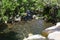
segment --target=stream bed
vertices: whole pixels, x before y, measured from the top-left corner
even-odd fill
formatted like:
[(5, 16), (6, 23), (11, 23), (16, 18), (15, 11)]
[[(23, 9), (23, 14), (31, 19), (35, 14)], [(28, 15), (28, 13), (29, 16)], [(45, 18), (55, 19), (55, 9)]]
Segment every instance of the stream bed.
[(53, 25), (54, 24), (44, 22), (44, 20), (40, 19), (36, 20), (29, 21), (27, 22), (22, 24), (20, 23), (15, 23), (12, 29), (14, 31), (18, 33), (17, 35), (16, 35), (19, 40), (21, 40), (25, 37), (29, 37), (28, 36), (29, 33), (36, 34), (41, 34), (42, 31), (46, 28)]

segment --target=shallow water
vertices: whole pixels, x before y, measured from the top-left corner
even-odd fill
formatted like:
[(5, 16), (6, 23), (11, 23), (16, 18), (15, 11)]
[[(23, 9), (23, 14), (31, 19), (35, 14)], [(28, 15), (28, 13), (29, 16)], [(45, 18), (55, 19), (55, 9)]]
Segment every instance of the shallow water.
[(39, 34), (46, 28), (50, 26), (52, 26), (52, 24), (50, 23), (43, 22), (45, 21), (41, 19), (37, 19), (39, 20), (34, 20), (23, 23), (25, 22), (22, 23), (24, 24), (18, 23), (14, 24), (13, 28), (11, 29), (19, 34), (15, 35), (17, 36), (19, 40), (21, 40), (25, 37), (28, 37), (28, 34), (31, 33), (35, 34)]

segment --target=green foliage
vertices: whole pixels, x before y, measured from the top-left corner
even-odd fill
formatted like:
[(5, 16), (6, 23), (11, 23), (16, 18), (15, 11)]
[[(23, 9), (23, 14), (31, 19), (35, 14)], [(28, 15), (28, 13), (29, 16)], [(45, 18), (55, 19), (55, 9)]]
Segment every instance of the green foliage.
[(58, 15), (56, 16), (60, 18), (60, 10), (58, 10)]
[[(27, 9), (32, 10), (41, 10), (39, 9), (44, 8), (44, 5), (48, 3), (55, 4), (59, 3), (58, 2), (57, 0), (1, 0), (0, 3), (0, 15), (3, 19), (4, 16), (8, 17), (10, 15), (16, 14), (14, 13), (15, 11), (15, 9), (18, 14), (23, 13), (25, 13)], [(6, 11), (6, 10), (7, 9), (11, 11), (7, 12)], [(4, 14), (6, 13), (6, 15)], [(8, 14), (8, 16), (7, 15)]]
[(5, 9), (10, 8), (12, 10), (16, 9), (14, 8), (19, 4), (15, 1), (9, 0), (2, 0), (2, 1), (3, 6), (1, 7)]
[(8, 19), (8, 17), (7, 16), (3, 16), (3, 21), (7, 21)]

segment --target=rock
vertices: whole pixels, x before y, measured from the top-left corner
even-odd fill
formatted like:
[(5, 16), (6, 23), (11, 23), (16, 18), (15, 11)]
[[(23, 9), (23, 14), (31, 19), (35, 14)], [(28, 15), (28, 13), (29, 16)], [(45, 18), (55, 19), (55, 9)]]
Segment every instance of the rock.
[(14, 20), (18, 22), (22, 21), (21, 20), (21, 17), (16, 18), (16, 16)]
[(28, 37), (23, 39), (24, 40), (45, 40), (46, 38), (41, 35), (37, 34), (36, 35), (32, 35)]
[(37, 17), (34, 19), (38, 20), (40, 18)]
[(34, 19), (36, 16), (37, 15), (33, 15), (32, 18)]
[(56, 31), (54, 32), (49, 34), (48, 36), (48, 40), (60, 40), (60, 31)]
[(4, 22), (7, 24), (7, 21)]
[(32, 18), (37, 20), (38, 18), (39, 20), (38, 16), (34, 15), (33, 14)]
[(55, 31), (60, 31), (60, 22), (57, 23), (57, 24), (51, 27), (45, 29), (42, 33), (45, 37), (46, 36), (50, 33), (54, 32)]
[(23, 40), (27, 40), (26, 36)]

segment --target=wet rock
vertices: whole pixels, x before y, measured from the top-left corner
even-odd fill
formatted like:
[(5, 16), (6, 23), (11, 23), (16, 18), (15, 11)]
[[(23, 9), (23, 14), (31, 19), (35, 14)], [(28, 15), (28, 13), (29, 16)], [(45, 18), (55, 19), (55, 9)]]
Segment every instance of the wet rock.
[(56, 31), (54, 32), (49, 34), (48, 36), (48, 40), (60, 40), (60, 31)]
[(57, 23), (57, 24), (51, 27), (45, 29), (42, 33), (45, 37), (46, 36), (51, 33), (55, 31), (60, 31), (60, 22)]
[(24, 40), (45, 40), (46, 38), (41, 35), (37, 34), (36, 35), (32, 35), (28, 37), (23, 39)]

